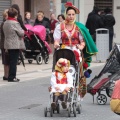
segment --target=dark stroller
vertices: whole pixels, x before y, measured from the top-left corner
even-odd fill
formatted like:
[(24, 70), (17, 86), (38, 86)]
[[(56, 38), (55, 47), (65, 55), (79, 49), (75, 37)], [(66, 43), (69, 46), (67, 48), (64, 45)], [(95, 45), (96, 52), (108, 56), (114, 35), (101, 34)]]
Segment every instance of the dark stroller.
[(36, 60), (37, 64), (42, 64), (43, 61), (43, 59), (46, 65), (49, 61), (49, 54), (51, 53), (51, 49), (46, 41), (46, 30), (44, 26), (39, 25), (32, 27), (29, 26), (31, 25), (26, 25), (26, 28), (30, 29), (28, 31), (28, 33), (26, 33), (24, 39), (26, 47), (26, 51), (24, 51), (25, 58), (27, 58), (29, 63), (31, 64), (33, 60), (32, 59)]
[[(87, 92), (93, 95), (93, 103), (94, 101), (94, 96), (97, 92), (98, 94), (97, 99), (97, 103), (100, 104), (105, 104), (107, 101), (107, 97), (103, 94), (101, 94), (102, 91), (106, 91), (107, 96), (110, 97), (111, 97), (112, 92), (114, 85), (115, 81), (119, 79), (120, 77), (120, 46), (119, 44), (115, 44), (110, 54), (108, 59), (107, 60), (105, 65), (97, 77), (96, 75), (87, 86)], [(102, 78), (101, 80), (101, 77), (105, 74), (107, 73), (111, 74), (110, 75), (109, 74), (107, 78)]]
[[(75, 118), (76, 116), (76, 112), (77, 110), (80, 115), (81, 111), (81, 105), (79, 100), (78, 102), (78, 94), (79, 78), (78, 80), (79, 76), (80, 70), (78, 66), (79, 66), (79, 63), (75, 60), (75, 56), (73, 52), (74, 51), (72, 51), (68, 49), (61, 49), (57, 50), (54, 54), (53, 59), (53, 67), (52, 71), (54, 71), (55, 65), (59, 58), (65, 58), (69, 60), (71, 65), (69, 71), (70, 73), (73, 77), (73, 83), (74, 89), (69, 91), (68, 94), (67, 103), (67, 107), (68, 117), (72, 116), (71, 115), (72, 112)], [(47, 117), (47, 113), (50, 112), (50, 116), (52, 117), (54, 115), (52, 114), (56, 112), (54, 111), (57, 111), (57, 113), (60, 113), (60, 106), (59, 101), (57, 107), (56, 106), (56, 110), (54, 110), (52, 109), (51, 105), (53, 98), (53, 94), (54, 93), (50, 94), (50, 100), (48, 106), (49, 107), (45, 107), (44, 112), (45, 117)]]

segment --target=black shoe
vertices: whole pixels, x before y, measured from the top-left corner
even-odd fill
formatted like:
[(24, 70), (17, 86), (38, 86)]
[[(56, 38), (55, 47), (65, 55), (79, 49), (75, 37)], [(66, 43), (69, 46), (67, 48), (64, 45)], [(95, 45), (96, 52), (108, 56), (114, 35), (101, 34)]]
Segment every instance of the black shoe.
[(3, 76), (3, 80), (7, 80), (9, 79)]
[(65, 109), (67, 108), (67, 103), (63, 101), (61, 104), (64, 110)]
[(54, 111), (56, 108), (56, 103), (54, 102), (50, 104), (52, 105), (51, 106)]
[(8, 82), (19, 82), (21, 80), (19, 79), (15, 78), (12, 80), (8, 80)]

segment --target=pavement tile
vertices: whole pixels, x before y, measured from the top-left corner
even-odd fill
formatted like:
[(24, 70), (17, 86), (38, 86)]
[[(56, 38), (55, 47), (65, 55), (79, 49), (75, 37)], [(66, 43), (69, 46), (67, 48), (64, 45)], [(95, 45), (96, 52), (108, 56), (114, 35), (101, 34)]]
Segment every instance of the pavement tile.
[[(18, 64), (17, 69), (17, 79), (18, 77), (21, 81), (22, 83), (22, 81), (31, 80), (43, 77), (47, 77), (51, 75), (52, 71), (52, 64), (53, 56), (51, 53), (49, 60), (50, 60), (48, 64), (42, 63), (44, 64), (39, 65), (37, 64), (35, 60), (34, 60), (32, 64), (29, 64), (27, 59), (26, 61), (25, 59), (25, 70), (21, 63), (19, 66)], [(5, 85), (9, 82), (5, 81), (2, 80), (4, 71), (2, 64), (1, 57), (0, 58), (0, 67), (1, 65), (0, 70), (0, 86)], [(93, 62), (91, 64), (90, 68), (100, 66), (105, 64), (104, 62), (102, 63), (97, 62), (95, 56), (93, 56)]]

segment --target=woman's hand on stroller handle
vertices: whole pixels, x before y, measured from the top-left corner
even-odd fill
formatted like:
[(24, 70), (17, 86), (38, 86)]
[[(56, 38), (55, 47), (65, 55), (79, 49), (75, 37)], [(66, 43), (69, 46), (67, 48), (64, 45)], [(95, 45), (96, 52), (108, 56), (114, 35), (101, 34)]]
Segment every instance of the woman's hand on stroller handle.
[(61, 89), (59, 87), (55, 87), (56, 91), (59, 91)]
[(71, 88), (67, 87), (65, 89), (66, 92), (70, 91), (70, 89)]
[(27, 28), (27, 32), (30, 33), (34, 33), (32, 30), (28, 29)]
[(59, 49), (60, 47), (60, 45), (58, 41), (55, 41), (54, 43), (54, 47), (55, 49)]

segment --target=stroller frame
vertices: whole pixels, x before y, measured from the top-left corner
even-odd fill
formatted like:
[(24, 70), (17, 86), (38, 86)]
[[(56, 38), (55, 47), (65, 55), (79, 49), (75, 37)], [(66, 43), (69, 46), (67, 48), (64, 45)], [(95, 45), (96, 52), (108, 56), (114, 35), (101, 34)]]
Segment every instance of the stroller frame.
[[(70, 62), (73, 68), (73, 65), (75, 70), (75, 71), (73, 79), (73, 84), (74, 88), (73, 90), (71, 89), (68, 93), (67, 105), (68, 117), (70, 117), (72, 112), (73, 113), (75, 118), (76, 116), (76, 112), (77, 110), (80, 115), (81, 111), (81, 105), (79, 100), (78, 102), (78, 91), (79, 81), (80, 73), (79, 75), (80, 71), (79, 64), (77, 61), (76, 63), (75, 56), (72, 50), (66, 49), (60, 49), (58, 50), (54, 53), (53, 60), (53, 66), (52, 71), (54, 71), (55, 65), (59, 58), (65, 58), (69, 60), (70, 60)], [(51, 106), (51, 105), (53, 98), (53, 94), (54, 93), (50, 94), (50, 100), (48, 104), (48, 107), (45, 107), (44, 112), (45, 117), (47, 117), (47, 112), (50, 112), (50, 116), (53, 117), (53, 113), (56, 111), (58, 112), (56, 113), (60, 113), (60, 106), (59, 101), (57, 106), (56, 109), (57, 110), (53, 110)]]
[[(96, 99), (98, 104), (103, 104), (101, 105), (106, 104), (107, 100), (107, 99), (106, 95), (100, 93), (103, 91), (106, 91), (107, 96), (110, 97), (111, 97), (112, 92), (114, 85), (115, 81), (119, 79), (120, 77), (119, 73), (120, 75), (120, 44), (115, 44), (107, 60), (106, 59), (106, 63), (101, 71), (98, 76), (95, 76), (87, 86), (87, 92), (93, 95), (93, 104), (94, 102), (94, 96), (97, 92), (98, 94), (97, 99)], [(104, 78), (100, 81), (99, 81), (103, 74), (106, 74), (104, 73), (108, 73), (112, 74), (107, 76), (109, 77), (105, 78)], [(95, 84), (98, 82), (99, 82), (99, 84)]]
[[(28, 62), (31, 64), (33, 60), (31, 59), (35, 59), (37, 63), (37, 64), (41, 65), (43, 63), (43, 59), (46, 65), (47, 64), (49, 63), (49, 53), (47, 47), (45, 45), (44, 41), (40, 40), (39, 36), (34, 33), (33, 31), (29, 30), (29, 34), (30, 33), (32, 34), (30, 35), (32, 38), (31, 39), (33, 40), (30, 40), (29, 41), (29, 37), (27, 37), (27, 35), (24, 36), (26, 44), (28, 41), (29, 43), (32, 47), (32, 45), (36, 46), (31, 49), (26, 49), (26, 51), (24, 51), (25, 57), (26, 58), (28, 58)], [(30, 41), (31, 41), (31, 45), (30, 42)]]

